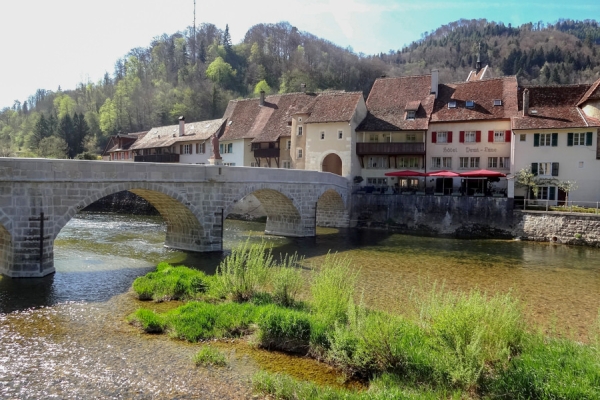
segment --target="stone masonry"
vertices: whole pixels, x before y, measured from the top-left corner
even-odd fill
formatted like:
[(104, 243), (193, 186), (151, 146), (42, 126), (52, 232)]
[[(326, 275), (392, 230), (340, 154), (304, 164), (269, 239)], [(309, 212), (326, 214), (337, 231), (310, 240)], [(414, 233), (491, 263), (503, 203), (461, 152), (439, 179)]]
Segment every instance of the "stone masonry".
[(54, 240), (61, 230), (78, 211), (103, 197), (124, 190), (128, 190), (148, 200), (161, 214), (167, 225), (165, 245), (176, 249), (201, 252), (222, 250), (222, 221), (234, 208), (235, 203), (252, 193), (262, 204), (267, 214), (266, 233), (287, 236), (314, 236), (317, 224), (326, 226), (347, 227), (349, 222), (349, 189), (347, 180), (334, 174), (299, 170), (213, 166), (182, 164), (130, 163), (94, 161), (0, 158), (0, 273), (14, 277), (40, 277), (54, 272), (53, 257)]

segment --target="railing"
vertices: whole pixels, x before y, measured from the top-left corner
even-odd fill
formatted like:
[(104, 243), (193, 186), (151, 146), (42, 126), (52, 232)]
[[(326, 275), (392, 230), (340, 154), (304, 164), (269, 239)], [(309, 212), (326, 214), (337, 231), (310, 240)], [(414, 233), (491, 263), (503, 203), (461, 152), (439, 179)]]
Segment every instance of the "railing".
[(364, 142), (362, 143), (356, 143), (356, 152), (358, 156), (367, 155), (425, 155), (425, 143), (378, 143)]
[(600, 202), (576, 201), (551, 200), (535, 199), (531, 199), (529, 200), (520, 200), (523, 202), (522, 209), (531, 211), (562, 212), (586, 213), (589, 214), (600, 214)]
[(264, 149), (255, 149), (254, 152), (254, 157), (257, 158), (268, 158), (279, 157), (280, 155), (280, 148), (266, 148)]
[(178, 163), (180, 154), (163, 154), (161, 155), (142, 155), (144, 156), (136, 155), (134, 158), (134, 162), (144, 162), (167, 163)]

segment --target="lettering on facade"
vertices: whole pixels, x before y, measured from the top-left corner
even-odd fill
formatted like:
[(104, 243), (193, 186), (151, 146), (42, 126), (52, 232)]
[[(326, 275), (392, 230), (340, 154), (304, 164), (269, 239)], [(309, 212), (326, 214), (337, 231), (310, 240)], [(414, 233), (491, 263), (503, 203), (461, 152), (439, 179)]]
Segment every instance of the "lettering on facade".
[(497, 152), (497, 149), (493, 148), (491, 148), (485, 147), (485, 152)]
[(457, 148), (454, 148), (444, 147), (443, 150), (444, 153), (453, 153), (457, 152)]
[(483, 150), (479, 148), (466, 147), (466, 152), (469, 153), (477, 153), (481, 152), (492, 153), (497, 152), (497, 149), (493, 148), (485, 147)]

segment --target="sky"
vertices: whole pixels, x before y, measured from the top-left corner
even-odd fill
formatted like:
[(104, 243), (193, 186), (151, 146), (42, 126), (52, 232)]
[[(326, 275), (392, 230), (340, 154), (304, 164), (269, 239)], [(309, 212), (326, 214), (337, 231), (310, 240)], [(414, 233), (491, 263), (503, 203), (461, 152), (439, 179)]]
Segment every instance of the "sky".
[[(12, 106), (15, 100), (24, 101), (38, 89), (57, 90), (59, 86), (64, 90), (74, 89), (79, 82), (98, 82), (107, 71), (112, 76), (115, 62), (135, 47), (148, 47), (154, 37), (184, 30), (193, 24), (194, 0), (0, 0), (0, 109)], [(235, 0), (218, 1), (196, 0), (196, 24), (211, 23), (223, 30), (228, 23), (233, 44), (241, 42), (248, 29), (256, 24), (286, 21), (302, 31), (308, 32), (358, 53), (373, 54), (399, 49), (441, 26), (460, 19), (483, 19), (518, 26), (525, 23), (541, 21), (555, 23), (559, 18), (581, 20), (593, 18), (600, 19), (600, 4), (597, 0), (489, 1), (455, 0), (450, 1), (432, 0)]]

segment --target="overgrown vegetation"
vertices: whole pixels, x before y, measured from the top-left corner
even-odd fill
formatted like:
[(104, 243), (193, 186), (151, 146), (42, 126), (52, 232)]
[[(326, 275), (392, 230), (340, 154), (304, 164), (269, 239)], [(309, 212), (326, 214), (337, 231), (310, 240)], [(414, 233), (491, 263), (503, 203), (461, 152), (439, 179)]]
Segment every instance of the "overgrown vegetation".
[(247, 243), (236, 249), (221, 265), (217, 277), (209, 283), (219, 288), (220, 300), (192, 301), (174, 310), (161, 314), (142, 309), (131, 315), (129, 320), (148, 332), (166, 332), (173, 337), (193, 342), (216, 338), (248, 336), (260, 347), (310, 355), (337, 367), (348, 376), (369, 382), (369, 390), (365, 392), (321, 388), (309, 383), (296, 382), (286, 376), (261, 373), (254, 378), (255, 390), (282, 399), (338, 398), (351, 399), (385, 399), (482, 398), (588, 399), (600, 398), (600, 327), (592, 332), (590, 345), (550, 338), (526, 330), (519, 301), (509, 293), (489, 295), (476, 290), (466, 293), (454, 293), (435, 286), (429, 293), (413, 296), (414, 303), (406, 307), (419, 312), (403, 316), (370, 309), (355, 299), (358, 276), (350, 261), (336, 254), (327, 255), (310, 280), (310, 300), (300, 303), (293, 295), (281, 296), (281, 285), (273, 283), (278, 280), (296, 282), (297, 276), (283, 278), (274, 272), (286, 269), (297, 272), (295, 256), (276, 264), (264, 244), (251, 245)]
[(225, 355), (218, 349), (211, 346), (205, 345), (200, 348), (200, 350), (194, 355), (193, 360), (196, 366), (215, 366), (219, 367), (227, 365), (227, 361)]
[(209, 278), (201, 271), (191, 269), (184, 266), (174, 267), (165, 262), (158, 264), (156, 271), (135, 279), (133, 283), (133, 289), (140, 300), (149, 300), (160, 301), (186, 299), (192, 299), (203, 293), (207, 290)]

